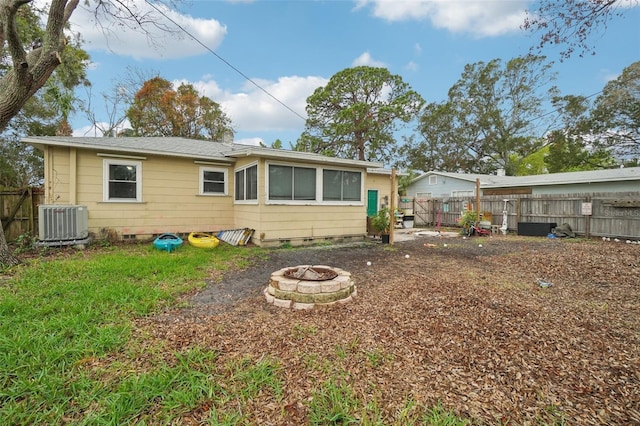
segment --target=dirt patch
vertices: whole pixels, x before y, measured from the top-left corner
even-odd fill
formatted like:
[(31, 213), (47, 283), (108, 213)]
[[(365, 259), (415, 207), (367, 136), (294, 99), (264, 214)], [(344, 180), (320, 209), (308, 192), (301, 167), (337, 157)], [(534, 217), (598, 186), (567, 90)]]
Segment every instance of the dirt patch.
[[(194, 346), (207, 347), (220, 353), (220, 361), (247, 356), (257, 359), (268, 356), (279, 360), (285, 370), (283, 403), (256, 398), (255, 411), (247, 414), (255, 424), (303, 424), (308, 422), (306, 405), (315, 387), (335, 374), (344, 374), (360, 399), (375, 398), (387, 419), (392, 419), (408, 398), (429, 406), (439, 403), (478, 424), (518, 424), (565, 421), (569, 424), (636, 424), (640, 422), (640, 245), (622, 243), (501, 236), (445, 239), (427, 236), (389, 246), (372, 244), (271, 251), (267, 259), (257, 260), (247, 269), (228, 272), (222, 279), (191, 298), (191, 307), (140, 320), (138, 332), (148, 338), (161, 340), (171, 351)], [(351, 271), (358, 289), (358, 298), (347, 304), (309, 311), (286, 310), (267, 304), (262, 293), (273, 270), (305, 264), (323, 264)], [(550, 288), (540, 288), (539, 279), (552, 283)], [(370, 362), (374, 353), (378, 362)], [(296, 410), (282, 410), (283, 405)]]

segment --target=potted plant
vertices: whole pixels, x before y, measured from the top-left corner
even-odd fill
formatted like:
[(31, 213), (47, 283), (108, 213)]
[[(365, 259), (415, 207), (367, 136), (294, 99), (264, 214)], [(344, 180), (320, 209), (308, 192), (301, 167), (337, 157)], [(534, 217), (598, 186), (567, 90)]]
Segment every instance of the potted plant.
[(390, 223), (390, 218), (389, 209), (385, 207), (385, 208), (380, 209), (376, 215), (372, 217), (371, 222), (372, 226), (375, 230), (381, 237), (383, 243), (389, 243)]
[(477, 218), (477, 213), (474, 211), (465, 211), (461, 216), (458, 221), (458, 225), (462, 227), (461, 233), (464, 235), (468, 235), (472, 226), (476, 224)]

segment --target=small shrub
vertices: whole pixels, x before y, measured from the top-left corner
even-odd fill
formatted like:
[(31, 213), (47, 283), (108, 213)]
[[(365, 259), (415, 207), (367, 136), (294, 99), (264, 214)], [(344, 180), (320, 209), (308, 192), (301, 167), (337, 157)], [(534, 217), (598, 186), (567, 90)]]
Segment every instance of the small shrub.
[(35, 250), (36, 246), (37, 239), (34, 235), (33, 237), (28, 231), (18, 236), (15, 242), (16, 246), (15, 253), (18, 254), (29, 252)]
[(458, 225), (460, 226), (466, 230), (476, 223), (477, 219), (478, 219), (476, 211), (465, 211), (458, 220)]
[(374, 229), (380, 234), (388, 234), (390, 231), (390, 213), (388, 208), (383, 208), (378, 211), (377, 215), (373, 216), (371, 219), (371, 224)]

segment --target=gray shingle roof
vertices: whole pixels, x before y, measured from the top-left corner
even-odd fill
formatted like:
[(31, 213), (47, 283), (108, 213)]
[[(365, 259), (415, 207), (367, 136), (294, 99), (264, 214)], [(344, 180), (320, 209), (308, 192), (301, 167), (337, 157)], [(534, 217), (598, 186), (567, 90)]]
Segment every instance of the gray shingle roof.
[(635, 180), (640, 180), (640, 167), (634, 167), (630, 168), (621, 168), (601, 170), (558, 173), (554, 173), (528, 176), (502, 176), (504, 177), (494, 176), (498, 178), (484, 187), (499, 186), (537, 186), (601, 182)]
[(294, 160), (312, 163), (379, 168), (381, 164), (370, 162), (329, 157), (314, 153), (293, 151), (233, 143), (231, 144), (217, 142), (176, 137), (135, 137), (113, 138), (79, 137), (23, 137), (23, 142), (38, 146), (50, 145), (55, 146), (63, 146), (123, 153), (123, 154), (156, 155), (191, 158), (203, 160), (223, 161), (229, 163), (235, 163), (235, 158), (247, 155), (253, 155), (265, 158), (272, 158), (284, 160)]
[(443, 172), (428, 172), (414, 179), (414, 182), (422, 179), (430, 175), (437, 175), (474, 182), (480, 178), (480, 186), (484, 188), (505, 187), (534, 186), (556, 185), (597, 182), (634, 180), (640, 180), (640, 167), (632, 167), (630, 168), (621, 168), (601, 170), (558, 173), (545, 174), (525, 176), (502, 176), (482, 174), (474, 174)]
[(217, 142), (182, 138), (178, 137), (165, 137), (149, 138), (145, 137), (109, 138), (79, 137), (25, 137), (21, 141), (33, 144), (76, 147), (89, 149), (142, 154), (147, 154), (221, 160), (231, 161), (224, 155), (234, 149), (231, 145)]

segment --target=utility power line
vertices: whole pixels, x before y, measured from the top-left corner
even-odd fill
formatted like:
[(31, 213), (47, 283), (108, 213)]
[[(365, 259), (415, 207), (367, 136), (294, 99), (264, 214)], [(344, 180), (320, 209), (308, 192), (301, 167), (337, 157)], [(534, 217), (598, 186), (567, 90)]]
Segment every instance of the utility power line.
[(306, 122), (306, 118), (272, 94), (245, 74), (244, 73), (218, 54), (212, 49), (201, 41), (182, 26), (170, 17), (163, 11), (148, 0), (144, 1), (165, 18), (172, 23), (184, 33), (204, 48), (237, 73), (256, 87), (285, 108)]

